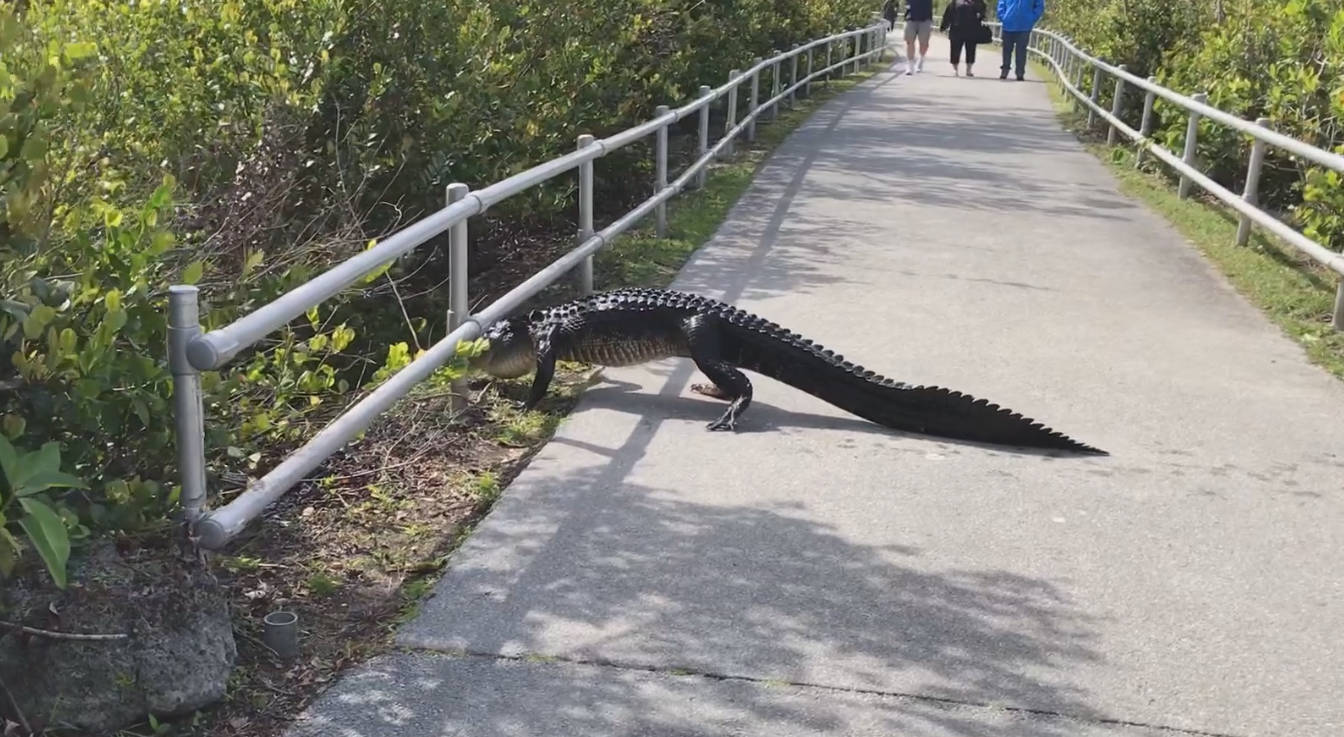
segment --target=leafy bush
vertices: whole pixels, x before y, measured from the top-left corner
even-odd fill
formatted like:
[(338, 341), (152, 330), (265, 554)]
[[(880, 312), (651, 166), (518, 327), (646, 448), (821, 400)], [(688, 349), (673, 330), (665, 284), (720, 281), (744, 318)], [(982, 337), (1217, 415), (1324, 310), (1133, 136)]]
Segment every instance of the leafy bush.
[[(1159, 80), (1177, 90), (1208, 90), (1210, 104), (1246, 119), (1268, 118), (1272, 129), (1329, 150), (1344, 143), (1341, 113), (1344, 109), (1344, 5), (1336, 0), (1226, 0), (1227, 18), (1172, 54)], [(1260, 187), (1262, 202), (1299, 218), (1311, 237), (1336, 250), (1344, 248), (1344, 211), (1339, 174), (1315, 171), (1291, 156), (1270, 147)], [(1210, 174), (1224, 184), (1241, 185), (1249, 143), (1247, 137), (1216, 124), (1201, 125), (1198, 142), (1201, 159), (1210, 167)], [(1169, 145), (1183, 140), (1184, 131), (1177, 132), (1174, 125), (1162, 133)]]
[[(1337, 0), (1225, 0), (1170, 3), (1153, 0), (1057, 0), (1051, 4), (1046, 25), (1074, 36), (1084, 49), (1114, 63), (1125, 63), (1138, 75), (1154, 74), (1161, 84), (1185, 94), (1207, 91), (1211, 105), (1248, 120), (1267, 117), (1271, 128), (1325, 149), (1344, 149), (1344, 4)], [(1335, 250), (1344, 249), (1344, 187), (1339, 174), (1320, 170), (1270, 147), (1260, 183), (1261, 204), (1292, 219), (1310, 237)], [(1250, 138), (1217, 123), (1203, 120), (1198, 132), (1198, 155), (1204, 171), (1221, 184), (1237, 191), (1244, 183)], [(1158, 101), (1154, 125), (1154, 137), (1174, 152), (1183, 150), (1187, 112)], [(1131, 94), (1126, 118), (1137, 123), (1142, 96)]]
[(1113, 64), (1125, 64), (1132, 73), (1145, 77), (1160, 69), (1171, 51), (1213, 25), (1216, 0), (1183, 0), (1179, 2), (1159, 0), (1050, 0), (1042, 26), (1067, 34), (1084, 50)]

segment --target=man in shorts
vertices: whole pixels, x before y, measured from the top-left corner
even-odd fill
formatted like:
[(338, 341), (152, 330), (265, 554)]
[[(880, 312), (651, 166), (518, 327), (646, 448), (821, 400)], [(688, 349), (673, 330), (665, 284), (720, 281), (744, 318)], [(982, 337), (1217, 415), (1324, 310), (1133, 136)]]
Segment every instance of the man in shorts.
[[(906, 76), (922, 70), (924, 59), (927, 54), (933, 25), (933, 0), (907, 0), (905, 19), (904, 36), (907, 47), (907, 57)], [(917, 37), (920, 45), (918, 61), (915, 56), (915, 43)]]

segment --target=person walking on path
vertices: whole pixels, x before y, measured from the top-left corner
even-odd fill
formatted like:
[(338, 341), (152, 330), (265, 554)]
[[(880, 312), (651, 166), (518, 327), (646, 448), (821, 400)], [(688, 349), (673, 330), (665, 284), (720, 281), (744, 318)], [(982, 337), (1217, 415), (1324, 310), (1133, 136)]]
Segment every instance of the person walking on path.
[[(918, 71), (922, 71), (924, 58), (927, 54), (932, 30), (933, 16), (933, 0), (907, 0), (904, 34), (907, 47), (907, 62), (906, 75), (910, 75)], [(920, 52), (917, 62), (915, 55), (915, 42), (918, 37)]]
[(887, 0), (883, 7), (882, 14), (889, 24), (889, 30), (893, 30), (897, 15), (896, 0)]
[(1024, 80), (1027, 52), (1027, 47), (1031, 31), (1045, 12), (1045, 0), (998, 0), (997, 15), (1002, 24), (1002, 40), (1003, 56), (1000, 79), (1006, 79), (1015, 53), (1015, 67), (1016, 79), (1020, 81)]
[(984, 0), (951, 0), (945, 8), (939, 30), (947, 32), (950, 43), (950, 57), (955, 76), (959, 76), (959, 65), (963, 46), (966, 54), (966, 74), (969, 78), (974, 76), (972, 68), (976, 58), (977, 45), (981, 42), (980, 34), (987, 9)]

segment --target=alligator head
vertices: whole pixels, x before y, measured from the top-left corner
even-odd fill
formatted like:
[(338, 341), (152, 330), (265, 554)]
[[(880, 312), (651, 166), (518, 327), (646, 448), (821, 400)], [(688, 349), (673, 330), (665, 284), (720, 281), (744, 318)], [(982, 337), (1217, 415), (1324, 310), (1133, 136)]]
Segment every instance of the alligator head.
[(536, 364), (536, 351), (532, 338), (529, 319), (524, 315), (494, 322), (482, 336), (489, 341), (489, 347), (484, 353), (472, 359), (469, 364), (471, 369), (485, 372), (497, 378), (511, 379), (522, 376), (534, 371)]

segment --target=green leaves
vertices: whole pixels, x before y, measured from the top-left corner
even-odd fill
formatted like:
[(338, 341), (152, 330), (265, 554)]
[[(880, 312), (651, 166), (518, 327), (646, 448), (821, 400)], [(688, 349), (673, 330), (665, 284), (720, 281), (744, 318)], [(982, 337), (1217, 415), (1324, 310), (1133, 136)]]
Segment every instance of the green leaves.
[[(46, 565), (51, 576), (59, 587), (64, 588), (66, 584), (66, 565), (70, 551), (69, 535), (62, 517), (38, 495), (43, 492), (58, 488), (85, 488), (83, 481), (61, 471), (60, 446), (54, 441), (47, 442), (37, 451), (21, 453), (5, 437), (0, 437), (0, 469), (5, 479), (5, 492), (0, 498), (0, 523), (7, 519), (4, 512), (16, 502), (23, 514), (16, 522)], [(19, 543), (6, 529), (0, 537), (0, 547), (4, 548), (0, 568), (11, 568)]]
[(0, 468), (3, 472), (10, 493), (19, 497), (30, 496), (50, 488), (87, 488), (83, 481), (60, 471), (60, 445), (55, 441), (48, 441), (39, 450), (20, 455), (6, 438), (0, 437)]
[(64, 524), (58, 515), (47, 505), (36, 499), (24, 498), (19, 501), (26, 515), (19, 520), (19, 525), (25, 532), (46, 565), (49, 572), (58, 587), (64, 589), (66, 585), (66, 568), (70, 551), (69, 536)]

